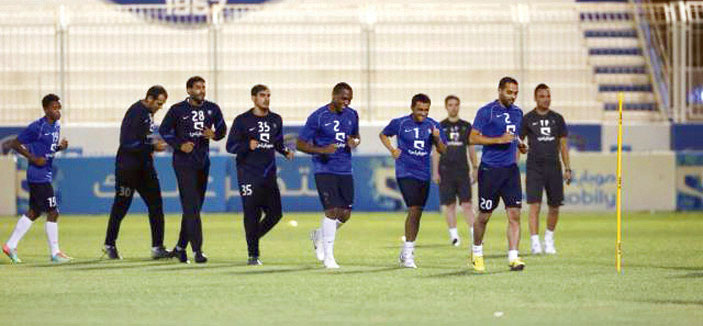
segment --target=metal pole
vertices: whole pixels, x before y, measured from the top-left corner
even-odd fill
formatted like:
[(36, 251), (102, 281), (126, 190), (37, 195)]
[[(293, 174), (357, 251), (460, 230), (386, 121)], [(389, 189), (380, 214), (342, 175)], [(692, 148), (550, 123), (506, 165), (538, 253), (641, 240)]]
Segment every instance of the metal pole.
[(372, 81), (373, 62), (372, 61), (372, 43), (373, 25), (366, 25), (363, 30), (366, 40), (365, 72), (366, 76), (367, 104), (367, 117), (370, 122), (374, 120), (373, 114), (372, 103), (373, 98)]
[(58, 48), (59, 84), (60, 95), (63, 99), (63, 101), (66, 106), (68, 112), (66, 120), (70, 120), (70, 106), (67, 105), (68, 99), (66, 92), (66, 35), (69, 21), (65, 6), (61, 5), (59, 8), (57, 25), (56, 29), (57, 33)]
[(218, 102), (219, 88), (219, 81), (218, 74), (219, 76), (218, 53), (218, 38), (221, 21), (222, 6), (218, 5), (210, 6), (208, 28), (210, 60), (210, 76), (213, 92), (212, 99), (214, 102)]

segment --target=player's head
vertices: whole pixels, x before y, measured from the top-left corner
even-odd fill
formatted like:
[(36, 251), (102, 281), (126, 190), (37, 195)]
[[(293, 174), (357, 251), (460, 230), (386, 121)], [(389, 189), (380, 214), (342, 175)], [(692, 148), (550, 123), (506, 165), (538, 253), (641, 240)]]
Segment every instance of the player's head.
[(271, 94), (269, 89), (266, 85), (258, 84), (251, 89), (251, 97), (255, 107), (262, 110), (269, 110), (270, 96)]
[(450, 95), (445, 98), (445, 107), (448, 113), (448, 116), (453, 118), (458, 116), (459, 111), (460, 107), (460, 100), (457, 96), (453, 95)]
[(43, 97), (42, 102), (43, 109), (47, 117), (55, 122), (61, 118), (61, 113), (60, 111), (62, 106), (60, 102), (60, 98), (54, 94), (48, 94)]
[(548, 110), (550, 108), (551, 100), (551, 96), (549, 87), (546, 84), (542, 83), (535, 88), (534, 95), (535, 101), (538, 109), (544, 110)]
[(499, 82), (498, 90), (499, 96), (499, 101), (503, 106), (508, 107), (514, 103), (517, 97), (518, 93), (518, 82), (514, 78), (510, 77), (503, 77)]
[(187, 88), (187, 92), (192, 100), (195, 104), (199, 104), (203, 103), (206, 94), (205, 81), (202, 77), (198, 76), (193, 76), (187, 80), (186, 86)]
[(153, 113), (155, 113), (162, 108), (163, 104), (167, 101), (168, 96), (167, 92), (163, 86), (159, 85), (154, 85), (147, 90), (146, 95), (144, 101), (145, 106)]
[(411, 100), (411, 108), (414, 121), (420, 122), (424, 121), (428, 115), (431, 102), (430, 98), (424, 94), (420, 93), (413, 96)]
[(353, 97), (353, 92), (352, 87), (348, 84), (344, 82), (340, 82), (333, 87), (332, 94), (332, 100), (331, 104), (332, 104), (334, 110), (339, 111), (343, 110), (344, 108), (349, 106)]

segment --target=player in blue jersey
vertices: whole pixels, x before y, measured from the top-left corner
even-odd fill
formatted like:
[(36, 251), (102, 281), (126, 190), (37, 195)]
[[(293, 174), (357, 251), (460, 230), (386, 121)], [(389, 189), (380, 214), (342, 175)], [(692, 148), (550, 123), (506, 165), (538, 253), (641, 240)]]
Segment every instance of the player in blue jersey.
[(340, 227), (350, 218), (354, 197), (354, 185), (352, 173), (351, 151), (360, 144), (358, 117), (357, 112), (349, 106), (353, 96), (352, 88), (347, 83), (341, 82), (334, 86), (332, 93), (332, 101), (314, 111), (308, 118), (305, 125), (299, 134), (297, 142), (297, 149), (312, 155), (317, 190), (324, 210), (321, 227), (312, 231), (311, 235), (317, 258), (322, 261), (326, 268), (334, 269), (339, 267), (334, 257), (333, 251), (336, 229)]
[(103, 251), (109, 259), (122, 259), (116, 247), (116, 242), (122, 221), (130, 207), (135, 191), (139, 193), (148, 208), (151, 231), (152, 245), (151, 255), (153, 259), (169, 258), (172, 254), (163, 247), (164, 231), (164, 217), (162, 196), (158, 176), (154, 166), (153, 153), (164, 151), (168, 145), (162, 140), (155, 140), (152, 134), (156, 128), (153, 119), (154, 114), (160, 110), (167, 99), (167, 92), (162, 86), (156, 85), (149, 88), (144, 99), (139, 100), (130, 106), (123, 119), (120, 131), (120, 145), (116, 156), (115, 171), (115, 196), (111, 210), (107, 228)]
[(203, 236), (200, 212), (204, 202), (208, 181), (210, 164), (209, 153), (209, 144), (210, 140), (219, 141), (225, 137), (227, 128), (218, 104), (205, 100), (205, 79), (195, 76), (188, 79), (186, 86), (189, 97), (185, 100), (175, 104), (170, 108), (162, 122), (159, 132), (163, 138), (173, 149), (173, 165), (178, 183), (180, 199), (183, 211), (181, 226), (178, 242), (171, 254), (183, 263), (189, 263), (185, 249), (190, 242), (194, 255), (195, 263), (207, 263), (207, 258), (202, 251)]
[(60, 263), (68, 262), (72, 259), (59, 250), (58, 227), (57, 222), (59, 215), (56, 197), (51, 183), (53, 179), (53, 171), (52, 164), (56, 152), (64, 150), (68, 147), (68, 140), (62, 139), (59, 143), (60, 133), (61, 104), (59, 96), (52, 94), (48, 94), (41, 100), (45, 116), (33, 122), (15, 139), (11, 140), (9, 146), (17, 152), (28, 159), (29, 163), (27, 170), (27, 179), (30, 194), (29, 203), (29, 209), (18, 221), (9, 239), (2, 247), (3, 252), (10, 258), (13, 263), (21, 263), (17, 253), (17, 247), (19, 242), (29, 229), (34, 221), (44, 212), (48, 215), (45, 228), (50, 251), (51, 262)]
[(519, 271), (523, 269), (525, 265), (518, 255), (520, 231), (520, 212), (522, 197), (520, 174), (516, 161), (518, 147), (522, 153), (526, 153), (528, 148), (518, 140), (523, 113), (521, 109), (514, 104), (518, 94), (518, 84), (516, 80), (510, 77), (505, 77), (500, 80), (498, 88), (498, 99), (478, 109), (470, 136), (470, 143), (484, 146), (478, 173), (479, 213), (474, 224), (474, 242), (472, 247), (471, 264), (474, 270), (478, 272), (485, 272), (485, 266), (483, 256), (483, 239), (487, 223), (492, 213), (502, 197), (508, 216), (508, 224), (507, 235), (509, 248), (508, 253), (509, 266), (511, 270)]
[[(446, 137), (439, 123), (428, 116), (431, 102), (428, 96), (424, 94), (416, 94), (411, 101), (412, 114), (394, 119), (383, 129), (379, 136), (383, 144), (389, 151), (396, 161), (395, 168), (397, 182), (408, 210), (405, 226), (405, 241), (399, 257), (401, 266), (409, 268), (417, 268), (414, 259), (414, 245), (419, 229), (420, 221), (429, 193), (431, 174), (431, 152), (434, 145), (439, 153), (446, 153)], [(393, 147), (389, 137), (396, 137), (398, 147)]]
[[(294, 151), (287, 148), (283, 145), (282, 120), (281, 116), (269, 110), (271, 92), (266, 85), (255, 85), (251, 90), (251, 97), (254, 107), (236, 117), (232, 125), (227, 141), (227, 151), (236, 155), (237, 175), (244, 215), (243, 219), (248, 249), (248, 265), (261, 265), (259, 243), (260, 239), (276, 225), (282, 217), (281, 196), (277, 181), (275, 153), (278, 152), (290, 160), (294, 158)], [(262, 211), (266, 216), (261, 219)]]

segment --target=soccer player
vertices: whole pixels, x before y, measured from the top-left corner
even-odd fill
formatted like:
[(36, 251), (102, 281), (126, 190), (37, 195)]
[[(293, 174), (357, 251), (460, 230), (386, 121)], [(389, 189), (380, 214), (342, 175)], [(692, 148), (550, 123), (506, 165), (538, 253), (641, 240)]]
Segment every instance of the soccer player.
[(136, 102), (130, 106), (123, 119), (120, 132), (120, 144), (116, 157), (115, 171), (116, 183), (115, 188), (116, 192), (108, 223), (103, 251), (109, 259), (122, 259), (116, 247), (116, 242), (122, 221), (130, 207), (135, 190), (139, 193), (148, 208), (151, 231), (152, 245), (151, 255), (153, 259), (170, 258), (170, 253), (163, 247), (164, 229), (164, 218), (162, 196), (158, 176), (154, 167), (153, 156), (154, 151), (159, 152), (166, 150), (166, 143), (161, 140), (154, 140), (152, 134), (156, 129), (153, 119), (154, 114), (161, 109), (168, 96), (166, 91), (162, 86), (156, 85), (148, 89), (145, 98)]
[[(450, 243), (455, 246), (460, 246), (460, 239), (457, 229), (456, 206), (457, 197), (463, 211), (465, 219), (469, 227), (469, 233), (472, 240), (473, 236), (473, 225), (475, 218), (472, 206), (471, 184), (475, 183), (477, 178), (477, 159), (474, 146), (470, 146), (469, 137), (472, 128), (470, 123), (458, 117), (460, 106), (460, 99), (452, 94), (445, 98), (445, 107), (449, 116), (439, 124), (448, 138), (447, 150), (444, 155), (433, 154), (433, 179), (439, 184), (440, 202), (444, 210), (450, 238)], [(469, 159), (473, 169), (468, 168)]]
[(479, 109), (476, 115), (470, 137), (470, 143), (484, 145), (478, 173), (479, 213), (474, 224), (474, 242), (472, 248), (471, 263), (474, 270), (478, 272), (485, 272), (485, 266), (483, 256), (483, 239), (488, 220), (502, 197), (505, 205), (508, 217), (507, 237), (508, 241), (508, 258), (510, 270), (517, 271), (523, 270), (525, 263), (519, 258), (518, 253), (520, 230), (520, 212), (522, 196), (520, 173), (516, 162), (518, 154), (517, 149), (526, 154), (527, 148), (516, 138), (522, 118), (522, 110), (513, 104), (518, 94), (518, 84), (516, 80), (510, 77), (504, 77), (499, 81), (498, 92), (498, 100), (491, 102)]
[(59, 96), (53, 94), (48, 94), (41, 100), (45, 116), (33, 122), (21, 132), (19, 136), (11, 141), (9, 147), (28, 159), (29, 163), (27, 170), (27, 179), (30, 194), (29, 203), (29, 210), (18, 221), (8, 241), (3, 245), (2, 250), (10, 259), (14, 263), (22, 263), (17, 253), (18, 243), (30, 228), (35, 220), (45, 211), (47, 216), (45, 227), (50, 253), (50, 261), (56, 263), (62, 263), (69, 262), (72, 258), (63, 253), (59, 248), (58, 227), (57, 221), (59, 216), (57, 202), (52, 185), (53, 175), (52, 162), (57, 151), (65, 150), (68, 146), (68, 141), (64, 138), (59, 143), (60, 133), (61, 104)]
[(170, 108), (162, 122), (159, 131), (163, 138), (173, 149), (173, 166), (177, 178), (180, 198), (183, 212), (178, 242), (172, 252), (172, 256), (177, 257), (181, 263), (189, 263), (185, 249), (190, 242), (194, 255), (194, 262), (199, 263), (207, 263), (207, 258), (202, 251), (203, 236), (200, 212), (204, 202), (208, 181), (210, 164), (209, 153), (209, 144), (210, 140), (218, 141), (225, 137), (227, 128), (219, 106), (212, 102), (205, 100), (206, 91), (204, 78), (195, 76), (188, 79), (186, 86), (189, 97), (185, 100), (175, 104)]
[[(411, 101), (412, 114), (394, 119), (385, 127), (379, 135), (381, 141), (396, 161), (395, 169), (397, 182), (408, 210), (405, 226), (405, 241), (399, 257), (400, 265), (407, 268), (417, 268), (414, 259), (414, 245), (418, 233), (421, 216), (428, 197), (431, 175), (431, 153), (433, 144), (441, 154), (446, 152), (446, 138), (438, 122), (428, 117), (431, 102), (428, 96), (424, 94), (415, 94)], [(392, 145), (389, 137), (396, 137), (397, 143), (397, 148)]]
[[(244, 214), (244, 225), (248, 250), (248, 265), (261, 265), (259, 243), (260, 239), (276, 225), (282, 217), (281, 196), (277, 181), (277, 172), (275, 158), (275, 152), (279, 152), (289, 160), (293, 159), (295, 153), (283, 145), (282, 120), (280, 115), (270, 111), (269, 107), (271, 92), (267, 86), (258, 84), (251, 89), (251, 97), (254, 107), (234, 119), (227, 141), (227, 151), (236, 155), (237, 176)], [(261, 220), (262, 210), (266, 217)]]
[(332, 93), (332, 101), (314, 111), (308, 118), (305, 125), (299, 134), (296, 145), (298, 150), (312, 155), (317, 190), (324, 210), (321, 227), (312, 231), (311, 236), (317, 258), (322, 261), (325, 267), (329, 269), (335, 269), (340, 268), (334, 257), (334, 242), (337, 228), (341, 227), (350, 217), (354, 198), (354, 183), (352, 174), (351, 151), (358, 146), (360, 142), (357, 112), (349, 106), (353, 97), (352, 87), (343, 81), (334, 86)]
[[(525, 115), (522, 121), (520, 136), (523, 140), (527, 138), (530, 151), (527, 157), (526, 176), (526, 182), (527, 202), (530, 208), (529, 213), (529, 223), (531, 238), (531, 254), (542, 254), (542, 247), (539, 237), (539, 215), (542, 199), (542, 191), (546, 189), (548, 209), (547, 220), (547, 227), (544, 234), (544, 252), (548, 254), (556, 254), (556, 249), (554, 243), (554, 231), (559, 217), (559, 207), (563, 205), (564, 195), (563, 182), (570, 183), (571, 177), (570, 161), (568, 152), (567, 129), (564, 118), (558, 113), (550, 109), (551, 99), (549, 86), (540, 83), (535, 89), (534, 94), (537, 107)], [(562, 170), (559, 155), (564, 166), (564, 174)]]

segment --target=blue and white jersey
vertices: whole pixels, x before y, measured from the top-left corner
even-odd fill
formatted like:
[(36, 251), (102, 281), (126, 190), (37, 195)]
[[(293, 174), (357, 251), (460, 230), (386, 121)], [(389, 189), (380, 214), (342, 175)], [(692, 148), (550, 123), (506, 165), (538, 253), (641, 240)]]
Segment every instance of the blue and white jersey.
[(351, 150), (347, 145), (347, 140), (349, 136), (359, 137), (359, 120), (357, 112), (354, 109), (347, 107), (338, 113), (330, 110), (329, 105), (325, 105), (312, 113), (308, 118), (305, 125), (299, 134), (299, 139), (303, 141), (312, 143), (315, 146), (324, 147), (334, 143), (338, 149), (332, 154), (314, 154), (312, 159), (315, 174), (324, 173), (328, 173), (342, 175), (352, 175)]
[(42, 117), (29, 125), (17, 138), (30, 153), (36, 157), (44, 157), (46, 160), (46, 164), (42, 166), (36, 166), (30, 162), (27, 171), (27, 181), (30, 183), (50, 183), (53, 179), (53, 167), (52, 169), (53, 159), (59, 146), (60, 128), (60, 122), (56, 121), (51, 125), (46, 117)]
[[(506, 133), (511, 133), (519, 137), (521, 123), (523, 115), (522, 111), (519, 107), (512, 105), (506, 108), (497, 100), (484, 106), (478, 110), (473, 125), (473, 129), (477, 130), (483, 135), (489, 137), (499, 137)], [(482, 163), (493, 167), (505, 167), (516, 163), (516, 154), (518, 142), (515, 140), (508, 144), (484, 145), (481, 160)]]
[(428, 117), (420, 123), (416, 122), (411, 115), (406, 116), (394, 119), (383, 129), (382, 133), (387, 136), (396, 136), (398, 148), (401, 153), (395, 164), (396, 178), (410, 177), (424, 181), (430, 180), (431, 174), (431, 154), (433, 143), (432, 129), (438, 129), (440, 132), (440, 139), (446, 144), (447, 140), (446, 135), (438, 122)]

